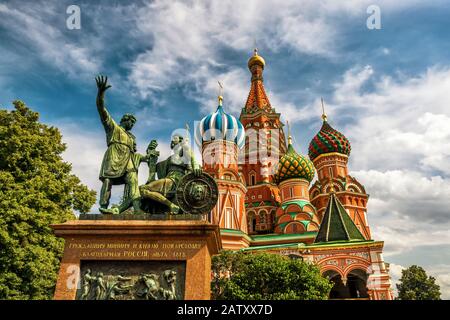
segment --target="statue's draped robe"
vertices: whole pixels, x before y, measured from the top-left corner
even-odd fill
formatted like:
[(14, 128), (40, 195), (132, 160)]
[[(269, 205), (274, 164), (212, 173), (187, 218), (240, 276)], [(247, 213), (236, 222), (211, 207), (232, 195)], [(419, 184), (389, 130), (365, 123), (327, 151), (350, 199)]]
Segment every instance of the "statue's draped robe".
[(108, 148), (104, 155), (100, 172), (100, 179), (102, 180), (108, 178), (112, 180), (113, 184), (121, 184), (125, 183), (125, 176), (127, 172), (136, 172), (137, 170), (136, 164), (133, 160), (136, 149), (135, 137), (120, 126), (113, 120), (109, 113), (105, 109), (106, 117), (101, 119), (105, 129)]
[(142, 157), (136, 153), (136, 144), (134, 135), (128, 132), (114, 121), (105, 108), (100, 114), (103, 125), (105, 129), (108, 148), (104, 155), (99, 176), (100, 180), (109, 179), (113, 185), (125, 184), (123, 199), (124, 202), (134, 200), (140, 198), (138, 182), (138, 167)]

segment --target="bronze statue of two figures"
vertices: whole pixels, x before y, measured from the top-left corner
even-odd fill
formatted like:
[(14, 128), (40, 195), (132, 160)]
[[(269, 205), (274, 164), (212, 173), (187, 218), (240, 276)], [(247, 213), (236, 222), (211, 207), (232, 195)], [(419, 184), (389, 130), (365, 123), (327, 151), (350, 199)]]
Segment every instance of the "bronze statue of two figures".
[[(201, 166), (196, 162), (188, 141), (180, 135), (172, 136), (171, 145), (172, 155), (165, 160), (158, 162), (159, 153), (156, 149), (158, 145), (156, 140), (152, 140), (149, 144), (145, 155), (137, 153), (135, 136), (130, 132), (137, 119), (131, 114), (125, 114), (118, 125), (112, 118), (106, 108), (104, 98), (106, 90), (111, 87), (104, 76), (98, 76), (96, 79), (98, 91), (97, 98), (97, 108), (106, 133), (107, 147), (102, 163), (99, 177), (103, 183), (100, 195), (100, 211), (104, 214), (118, 214), (131, 211), (135, 213), (160, 214), (164, 213), (175, 214), (181, 213), (192, 214), (206, 214), (214, 207), (217, 201), (218, 193), (217, 185), (213, 178), (207, 174), (202, 172)], [(109, 208), (112, 185), (124, 185), (124, 192), (122, 202), (118, 205)], [(142, 162), (148, 163), (149, 175), (147, 182), (143, 185), (138, 185), (138, 169)]]

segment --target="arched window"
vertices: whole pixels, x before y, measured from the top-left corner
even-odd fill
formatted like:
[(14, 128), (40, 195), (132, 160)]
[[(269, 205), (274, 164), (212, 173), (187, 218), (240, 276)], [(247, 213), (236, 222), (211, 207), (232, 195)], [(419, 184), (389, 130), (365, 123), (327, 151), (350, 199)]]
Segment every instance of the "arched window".
[(256, 184), (256, 174), (253, 172), (252, 172), (248, 175), (250, 176), (249, 179), (249, 185), (252, 186)]
[(267, 213), (265, 210), (263, 210), (259, 212), (260, 220), (260, 224), (264, 224), (266, 223)]
[(250, 211), (247, 216), (248, 224), (248, 229), (249, 233), (252, 233), (256, 231), (256, 220), (255, 213), (254, 211)]

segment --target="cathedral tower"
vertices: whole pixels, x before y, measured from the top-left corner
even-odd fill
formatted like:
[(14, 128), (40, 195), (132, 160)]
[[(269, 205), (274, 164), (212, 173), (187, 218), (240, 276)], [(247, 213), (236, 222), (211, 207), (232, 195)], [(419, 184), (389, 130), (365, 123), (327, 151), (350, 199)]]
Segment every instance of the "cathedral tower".
[(310, 193), (311, 201), (316, 208), (321, 218), (323, 218), (331, 190), (336, 190), (336, 196), (342, 204), (359, 230), (367, 240), (371, 239), (370, 230), (367, 219), (367, 203), (369, 195), (365, 191), (364, 186), (359, 183), (355, 178), (349, 175), (347, 166), (351, 148), (349, 140), (341, 133), (333, 128), (328, 122), (325, 112), (323, 112), (322, 117), (323, 122), (322, 127), (310, 143), (308, 152), (310, 158), (313, 162), (318, 174), (318, 179), (310, 189)]
[(280, 116), (272, 106), (266, 93), (263, 82), (263, 71), (266, 63), (255, 48), (254, 54), (248, 61), (248, 67), (251, 73), (251, 84), (249, 94), (244, 107), (241, 112), (240, 119), (246, 131), (245, 148), (240, 161), (240, 168), (246, 183), (248, 190), (246, 197), (246, 204), (249, 222), (249, 234), (273, 232), (275, 213), (280, 201), (278, 188), (273, 180), (273, 170), (279, 159), (286, 151), (286, 143)]
[[(217, 205), (212, 211), (209, 216), (209, 221), (218, 225), (223, 230), (225, 229), (238, 231), (242, 234), (247, 234), (247, 220), (245, 207), (244, 203), (247, 190), (245, 186), (245, 182), (238, 169), (238, 159), (239, 149), (244, 146), (245, 133), (244, 129), (240, 121), (231, 115), (227, 114), (223, 109), (222, 103), (223, 97), (219, 96), (219, 104), (215, 112), (203, 118), (200, 122), (196, 130), (195, 135), (196, 142), (201, 148), (202, 156), (203, 170), (212, 176), (218, 184), (219, 194)], [(227, 236), (222, 235), (222, 243), (228, 248), (233, 248), (237, 249), (248, 246), (242, 238), (236, 237), (227, 238)]]
[(309, 185), (315, 174), (315, 170), (312, 162), (306, 157), (297, 153), (292, 146), (292, 139), (289, 132), (287, 152), (283, 155), (279, 161), (274, 179), (278, 184), (280, 190), (281, 202), (281, 206), (276, 210), (275, 233), (282, 234), (297, 234), (312, 231), (316, 231), (319, 229), (320, 221), (315, 208), (310, 202), (309, 193)]

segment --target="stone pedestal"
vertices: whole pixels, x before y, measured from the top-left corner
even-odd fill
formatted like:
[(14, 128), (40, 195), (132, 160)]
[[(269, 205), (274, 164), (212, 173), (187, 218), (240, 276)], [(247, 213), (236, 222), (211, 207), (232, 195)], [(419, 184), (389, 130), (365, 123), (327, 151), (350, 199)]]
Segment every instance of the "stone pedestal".
[(76, 220), (52, 226), (56, 235), (65, 239), (65, 247), (55, 292), (54, 299), (61, 300), (88, 299), (166, 299), (205, 300), (210, 299), (211, 255), (218, 253), (222, 246), (218, 226), (205, 221), (193, 220)]

